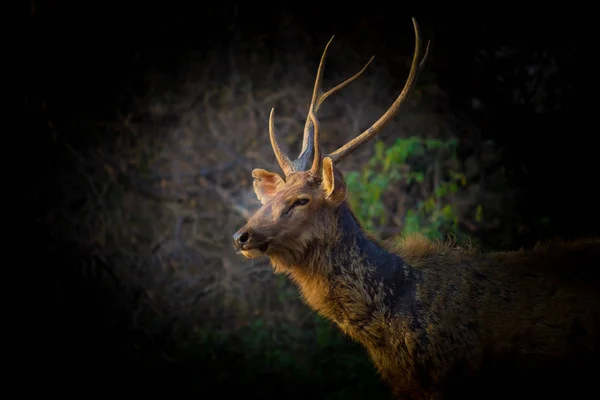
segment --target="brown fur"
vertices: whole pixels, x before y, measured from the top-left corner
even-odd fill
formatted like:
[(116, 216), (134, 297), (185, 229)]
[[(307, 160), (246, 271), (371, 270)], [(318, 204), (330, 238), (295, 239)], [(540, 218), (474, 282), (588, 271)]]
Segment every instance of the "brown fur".
[[(247, 234), (245, 243), (235, 245), (247, 257), (268, 256), (276, 273), (287, 273), (299, 286), (304, 300), (310, 307), (337, 324), (342, 331), (365, 347), (382, 376), (399, 398), (422, 399), (472, 398), (500, 398), (507, 395), (536, 395), (550, 398), (581, 393), (598, 371), (598, 355), (600, 343), (600, 239), (540, 245), (532, 250), (484, 254), (472, 246), (460, 247), (451, 242), (442, 243), (415, 236), (380, 244), (362, 230), (345, 202), (346, 188), (341, 174), (326, 157), (321, 177), (305, 171), (293, 173), (285, 181), (275, 174), (262, 170), (254, 170), (255, 188), (263, 206), (236, 235)], [(309, 199), (307, 204), (291, 207), (298, 198)]]

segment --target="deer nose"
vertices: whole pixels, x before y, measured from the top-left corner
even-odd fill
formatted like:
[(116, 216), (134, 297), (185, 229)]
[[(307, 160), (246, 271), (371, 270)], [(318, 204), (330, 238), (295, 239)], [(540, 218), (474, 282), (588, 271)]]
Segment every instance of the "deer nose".
[(241, 249), (243, 248), (244, 244), (246, 244), (250, 238), (250, 233), (247, 231), (237, 231), (233, 236), (234, 244), (236, 248)]

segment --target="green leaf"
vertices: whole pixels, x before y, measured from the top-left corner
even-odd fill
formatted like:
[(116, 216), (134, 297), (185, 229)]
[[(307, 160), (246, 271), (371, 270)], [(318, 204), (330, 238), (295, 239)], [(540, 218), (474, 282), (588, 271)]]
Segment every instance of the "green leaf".
[(476, 222), (480, 223), (481, 222), (483, 221), (483, 209), (482, 205), (477, 205), (476, 209), (475, 218)]
[(384, 158), (384, 148), (385, 150), (384, 143), (381, 141), (377, 141), (375, 144), (375, 158), (378, 160), (383, 160)]

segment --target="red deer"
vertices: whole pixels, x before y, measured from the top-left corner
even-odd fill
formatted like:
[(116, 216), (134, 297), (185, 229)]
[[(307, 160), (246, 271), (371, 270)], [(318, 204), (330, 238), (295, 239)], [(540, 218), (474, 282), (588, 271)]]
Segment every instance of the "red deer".
[(337, 164), (361, 145), (369, 141), (395, 115), (410, 93), (427, 56), (428, 45), (421, 59), (419, 27), (413, 18), (416, 39), (414, 56), (405, 87), (386, 113), (364, 132), (337, 150), (323, 157), (320, 150), (317, 111), (326, 98), (359, 77), (366, 67), (345, 82), (324, 93), (321, 89), (324, 62), (330, 41), (325, 48), (319, 66), (304, 133), (302, 150), (297, 160), (292, 160), (281, 151), (276, 138), (272, 109), (269, 122), (270, 141), (284, 176), (261, 169), (253, 169), (254, 189), (262, 206), (233, 237), (236, 250), (247, 258), (268, 256), (275, 273), (286, 273), (299, 287), (304, 301), (314, 310), (335, 323), (344, 333), (364, 346), (382, 377), (398, 398), (419, 399), (478, 398), (487, 399), (517, 394), (548, 398), (574, 398), (585, 395), (584, 388), (594, 387), (592, 376), (599, 378), (600, 320), (600, 239), (551, 243), (513, 252), (485, 253), (474, 248), (433, 241), (417, 236), (383, 242), (378, 241), (363, 229), (346, 202), (347, 189)]

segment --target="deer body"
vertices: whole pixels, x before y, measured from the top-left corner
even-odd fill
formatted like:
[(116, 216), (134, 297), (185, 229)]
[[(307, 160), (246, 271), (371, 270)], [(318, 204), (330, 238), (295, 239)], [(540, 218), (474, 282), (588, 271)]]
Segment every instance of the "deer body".
[[(292, 260), (272, 259), (276, 270), (288, 273), (299, 286), (304, 299), (309, 306), (338, 325), (340, 329), (365, 347), (382, 376), (398, 395), (412, 395), (416, 398), (436, 398), (439, 388), (462, 384), (465, 379), (474, 378), (499, 363), (509, 360), (515, 374), (572, 361), (598, 350), (600, 345), (600, 294), (597, 289), (599, 281), (600, 240), (571, 243), (557, 243), (527, 251), (481, 254), (471, 249), (461, 249), (419, 237), (409, 238), (399, 245), (387, 248), (365, 234), (347, 206), (342, 204), (330, 222), (332, 243), (314, 242), (299, 266)], [(579, 270), (573, 270), (573, 262), (576, 258), (582, 261), (575, 264)], [(596, 259), (596, 265), (584, 263)]]
[(397, 396), (410, 399), (497, 398), (525, 391), (518, 386), (527, 382), (535, 395), (557, 396), (560, 388), (572, 395), (587, 384), (593, 383), (600, 364), (600, 240), (550, 244), (527, 251), (485, 254), (478, 251), (430, 241), (421, 237), (411, 237), (397, 243), (380, 243), (363, 230), (347, 205), (345, 180), (335, 164), (375, 135), (405, 100), (423, 63), (419, 58), (419, 36), (415, 20), (416, 49), (407, 85), (390, 109), (370, 128), (341, 148), (322, 159), (319, 146), (319, 124), (315, 114), (324, 99), (358, 77), (360, 73), (326, 93), (321, 93), (320, 84), (326, 49), (321, 60), (305, 130), (302, 153), (293, 162), (281, 152), (275, 137), (272, 111), (269, 127), (272, 146), (285, 177), (259, 168), (253, 171), (255, 193), (263, 205), (234, 236), (234, 246), (248, 259), (268, 255), (275, 272), (288, 274), (299, 286), (304, 300), (310, 307), (337, 324), (341, 330), (366, 348), (381, 375)]

